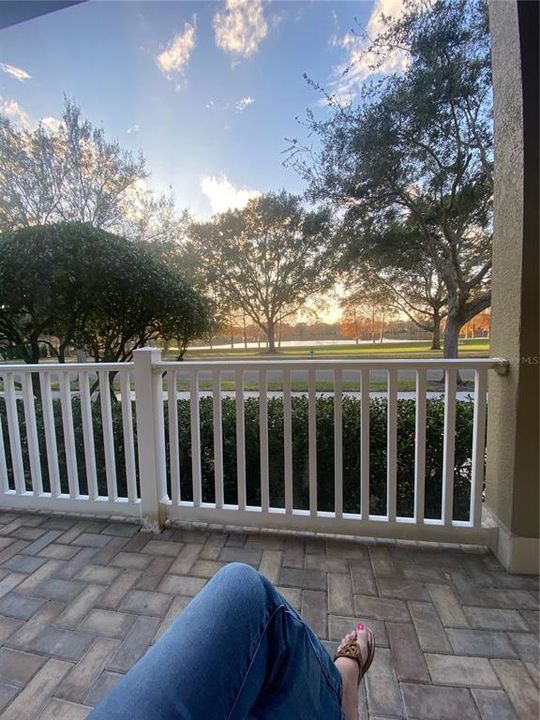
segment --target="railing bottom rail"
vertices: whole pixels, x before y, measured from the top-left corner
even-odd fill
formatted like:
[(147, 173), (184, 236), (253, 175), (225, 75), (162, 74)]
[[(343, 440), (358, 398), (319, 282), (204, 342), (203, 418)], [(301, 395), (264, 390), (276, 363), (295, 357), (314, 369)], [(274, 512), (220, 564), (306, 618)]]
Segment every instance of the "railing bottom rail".
[(73, 498), (66, 494), (54, 497), (47, 493), (36, 495), (31, 492), (18, 494), (13, 491), (9, 491), (2, 494), (0, 501), (0, 509), (17, 509), (31, 511), (45, 511), (77, 515), (86, 514), (108, 516), (122, 516), (140, 519), (141, 515), (141, 508), (140, 501), (130, 502), (126, 499), (118, 499), (113, 504), (106, 497), (94, 499), (90, 499), (87, 494)]
[(362, 520), (360, 515), (344, 513), (342, 517), (336, 517), (333, 512), (318, 511), (314, 516), (307, 510), (294, 510), (289, 514), (278, 508), (264, 512), (258, 507), (246, 506), (246, 510), (239, 510), (237, 506), (225, 506), (219, 509), (212, 503), (204, 503), (197, 508), (188, 503), (177, 505), (166, 503), (166, 514), (171, 521), (196, 522), (234, 526), (245, 528), (307, 532), (315, 532), (353, 536), (419, 541), (486, 545), (493, 548), (496, 539), (497, 528), (488, 524), (474, 527), (467, 523), (456, 521), (451, 525), (445, 525), (436, 520), (427, 520), (421, 524), (417, 523), (411, 518), (399, 518), (390, 523), (384, 515), (374, 519)]

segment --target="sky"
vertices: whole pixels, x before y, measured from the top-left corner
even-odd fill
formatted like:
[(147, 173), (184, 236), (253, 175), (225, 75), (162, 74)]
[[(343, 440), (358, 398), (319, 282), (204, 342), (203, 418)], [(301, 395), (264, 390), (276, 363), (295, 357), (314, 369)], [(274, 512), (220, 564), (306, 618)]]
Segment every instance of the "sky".
[[(366, 62), (358, 57), (364, 42), (352, 29), (377, 30), (381, 10), (393, 14), (399, 12), (402, 0), (270, 2), (254, 0), (140, 2), (93, 0), (0, 30), (0, 110), (18, 124), (32, 127), (41, 119), (60, 118), (64, 95), (76, 100), (84, 114), (94, 125), (103, 125), (108, 138), (117, 138), (124, 148), (143, 151), (151, 174), (147, 185), (158, 192), (174, 191), (178, 204), (200, 218), (243, 204), (257, 193), (284, 188), (297, 194), (306, 190), (303, 182), (293, 169), (282, 166), (288, 137), (305, 138), (305, 129), (297, 122), (309, 107), (322, 119), (329, 112), (318, 94), (305, 82), (304, 74), (346, 99), (354, 97), (368, 73)], [(355, 69), (344, 79), (341, 72), (353, 61)]]

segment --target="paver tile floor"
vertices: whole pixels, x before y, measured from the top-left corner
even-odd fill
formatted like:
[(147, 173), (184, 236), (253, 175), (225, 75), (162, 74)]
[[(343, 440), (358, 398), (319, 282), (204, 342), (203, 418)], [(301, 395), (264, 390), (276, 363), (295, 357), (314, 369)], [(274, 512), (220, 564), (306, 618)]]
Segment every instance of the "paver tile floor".
[(507, 574), (491, 554), (483, 549), (367, 540), (353, 541), (229, 530), (168, 529), (158, 536), (140, 532), (138, 526), (118, 522), (0, 511), (0, 717), (4, 720), (81, 720), (145, 652), (218, 569), (230, 561), (249, 563), (270, 579), (311, 625), (330, 652), (359, 619), (365, 620), (375, 631), (377, 650), (374, 663), (359, 691), (360, 718), (375, 720), (538, 720), (538, 578)]

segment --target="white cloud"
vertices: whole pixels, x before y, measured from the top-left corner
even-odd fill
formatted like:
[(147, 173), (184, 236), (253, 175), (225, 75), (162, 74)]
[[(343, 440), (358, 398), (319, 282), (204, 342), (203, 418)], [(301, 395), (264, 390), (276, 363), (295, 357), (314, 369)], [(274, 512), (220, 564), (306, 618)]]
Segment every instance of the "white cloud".
[(203, 193), (208, 197), (212, 213), (221, 213), (231, 209), (235, 209), (244, 207), (250, 199), (257, 197), (261, 194), (259, 191), (237, 188), (224, 175), (220, 177), (208, 176), (201, 178), (200, 186)]
[(128, 128), (126, 132), (128, 133), (126, 134), (131, 134), (139, 132), (140, 128), (141, 127), (137, 124), (134, 124), (134, 125)]
[(247, 107), (255, 102), (254, 98), (250, 97), (251, 96), (246, 96), (240, 100), (235, 103), (235, 110), (240, 113), (244, 111)]
[(214, 101), (213, 100), (209, 100), (206, 104), (206, 109), (212, 110), (215, 109), (216, 105)]
[(0, 112), (5, 116), (13, 123), (24, 129), (31, 130), (35, 130), (39, 124), (47, 131), (52, 132), (56, 131), (63, 126), (63, 121), (53, 116), (45, 116), (38, 120), (34, 117), (30, 116), (19, 104), (15, 99), (0, 97)]
[(60, 129), (63, 125), (63, 121), (59, 119), (52, 116), (48, 116), (41, 119), (41, 125), (45, 127), (45, 129), (52, 131), (56, 131)]
[[(379, 64), (376, 54), (367, 51), (369, 41), (374, 39), (385, 30), (384, 17), (395, 19), (400, 17), (405, 12), (405, 5), (403, 0), (376, 0), (366, 28), (366, 37), (347, 32), (342, 38), (332, 37), (331, 44), (343, 48), (347, 55), (345, 62), (334, 69), (333, 78), (330, 84), (331, 93), (338, 102), (348, 102), (357, 94), (366, 78), (375, 73), (386, 74), (405, 71), (409, 63), (408, 53), (404, 50), (396, 50), (387, 54), (385, 61)], [(376, 63), (377, 69), (372, 69)]]
[(0, 63), (0, 71), (21, 82), (31, 79), (31, 75), (23, 69), (4, 63)]
[(183, 73), (186, 65), (195, 46), (195, 25), (186, 22), (184, 28), (184, 32), (176, 35), (167, 48), (157, 55), (155, 59), (158, 66), (163, 73), (170, 77), (172, 73)]
[(264, 16), (261, 0), (226, 0), (225, 9), (215, 14), (214, 19), (215, 40), (218, 47), (225, 51), (241, 57), (248, 57), (257, 51), (260, 43), (264, 40), (268, 33), (268, 25)]
[(32, 124), (30, 117), (21, 107), (15, 99), (3, 98), (0, 95), (0, 112), (4, 115), (11, 121), (25, 128), (29, 128)]

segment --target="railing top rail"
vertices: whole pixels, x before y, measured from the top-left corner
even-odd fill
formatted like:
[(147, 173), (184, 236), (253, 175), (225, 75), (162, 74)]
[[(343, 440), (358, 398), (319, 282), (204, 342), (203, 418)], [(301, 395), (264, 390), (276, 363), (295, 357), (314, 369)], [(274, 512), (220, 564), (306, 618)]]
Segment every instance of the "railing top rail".
[(0, 365), (0, 374), (16, 372), (16, 373), (31, 372), (71, 372), (73, 373), (85, 371), (112, 371), (119, 372), (134, 368), (134, 362), (102, 363), (73, 363), (51, 363), (29, 364), (8, 364)]
[[(286, 360), (288, 359), (274, 359), (224, 360), (205, 360), (161, 361), (153, 363), (154, 369), (161, 372), (171, 368), (183, 369), (248, 370), (260, 369), (281, 370), (303, 370), (308, 368), (353, 370), (370, 369), (386, 369), (409, 370), (422, 369), (431, 370), (458, 369), (494, 369), (502, 374), (508, 369), (508, 361), (502, 358), (413, 359), (355, 359), (351, 358), (337, 359), (311, 358)], [(0, 365), (0, 374), (13, 373), (44, 372), (69, 373), (108, 371), (123, 372), (134, 369), (134, 362), (126, 362), (110, 363), (51, 363), (29, 364), (8, 364)]]
[(446, 359), (326, 359), (312, 358), (299, 360), (273, 359), (263, 360), (198, 360), (174, 361), (160, 361), (152, 365), (155, 369), (162, 372), (170, 368), (184, 369), (247, 370), (261, 369), (282, 370), (303, 370), (308, 368), (353, 370), (368, 369), (388, 369), (407, 370), (424, 369), (428, 370), (449, 369), (494, 369), (500, 372), (505, 372), (509, 362), (501, 358), (468, 358)]

